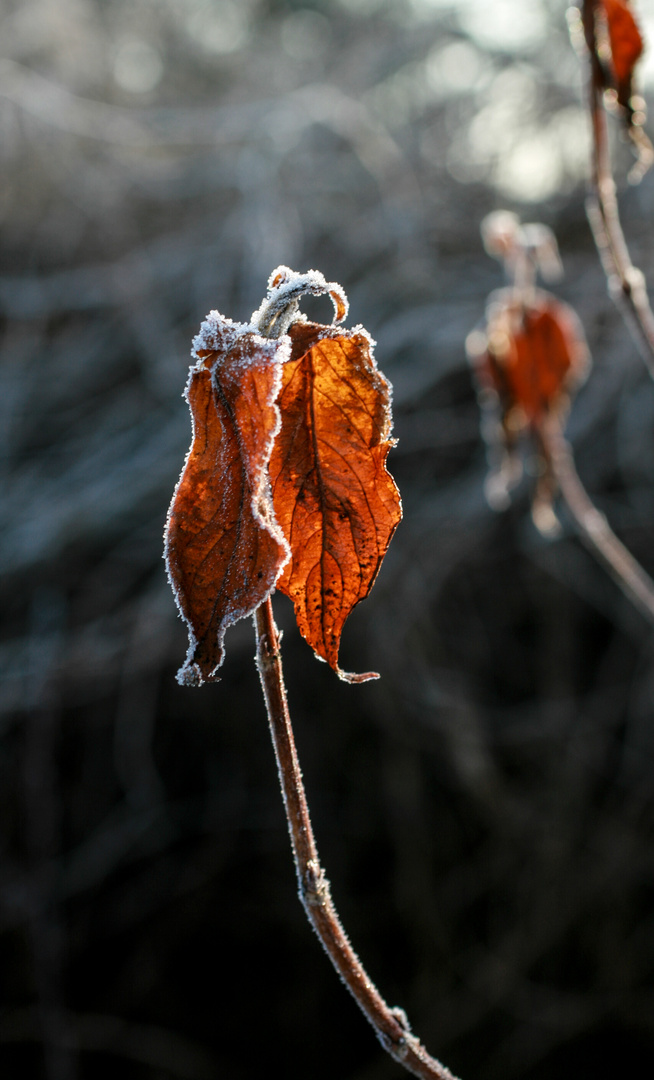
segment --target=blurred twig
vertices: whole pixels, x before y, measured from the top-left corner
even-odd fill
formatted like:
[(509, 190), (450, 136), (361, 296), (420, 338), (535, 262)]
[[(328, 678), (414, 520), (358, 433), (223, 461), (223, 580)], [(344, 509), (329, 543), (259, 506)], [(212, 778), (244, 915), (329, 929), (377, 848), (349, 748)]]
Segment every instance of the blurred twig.
[(600, 259), (606, 275), (609, 293), (621, 311), (650, 373), (654, 379), (654, 318), (648, 296), (644, 274), (632, 264), (620, 221), (616, 190), (611, 164), (606, 111), (604, 103), (605, 81), (599, 56), (596, 32), (596, 14), (599, 0), (583, 0), (582, 19), (589, 57), (589, 98), (593, 144), (593, 161), (592, 184), (595, 195), (587, 200), (587, 213)]
[(578, 476), (570, 448), (563, 435), (558, 416), (546, 416), (538, 426), (538, 433), (562, 495), (584, 542), (606, 567), (620, 588), (650, 622), (654, 622), (654, 582), (615, 535), (609, 526), (605, 516), (599, 512), (590, 499)]

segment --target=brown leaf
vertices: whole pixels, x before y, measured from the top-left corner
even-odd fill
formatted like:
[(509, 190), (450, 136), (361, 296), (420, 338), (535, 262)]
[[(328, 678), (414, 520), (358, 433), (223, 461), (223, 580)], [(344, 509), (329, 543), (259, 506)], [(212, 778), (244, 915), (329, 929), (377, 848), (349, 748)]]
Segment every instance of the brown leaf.
[(212, 312), (194, 343), (195, 364), (186, 390), (193, 417), (193, 442), (171, 505), (166, 531), (166, 556), (170, 579), (181, 612), (189, 627), (190, 648), (178, 681), (195, 685), (214, 678), (222, 661), (225, 627), (251, 613), (270, 596), (276, 584), (293, 599), (301, 632), (314, 649), (344, 680), (363, 681), (376, 675), (346, 675), (337, 666), (342, 625), (355, 604), (368, 594), (401, 513), (399, 495), (384, 465), (391, 441), (390, 388), (375, 366), (369, 336), (360, 328), (350, 332), (307, 322), (299, 313), (298, 300), (304, 293), (331, 295), (337, 322), (347, 315), (347, 300), (341, 287), (313, 269), (301, 275), (281, 266), (269, 278), (268, 293), (246, 327)]
[(567, 407), (572, 390), (581, 382), (589, 367), (589, 356), (581, 324), (572, 309), (545, 291), (529, 288), (527, 292), (509, 288), (492, 294), (488, 304), (486, 332), (474, 331), (465, 343), (481, 390), (481, 406), (492, 406), (493, 422), (484, 424), (484, 433), (489, 445), (489, 472), (485, 484), (487, 499), (495, 509), (504, 509), (510, 503), (510, 492), (522, 476), (522, 464), (516, 452), (521, 431), (527, 429), (537, 452), (535, 463), (539, 475), (532, 505), (532, 520), (543, 534), (553, 536), (561, 529), (552, 504), (558, 487), (542, 434), (543, 425), (550, 418), (560, 418)]
[(543, 290), (535, 290), (529, 304), (517, 301), (513, 290), (506, 289), (492, 295), (487, 314), (486, 348), (473, 359), (480, 382), (499, 396), (505, 429), (515, 431), (521, 424), (536, 424), (546, 413), (556, 411), (566, 405), (571, 387), (586, 371), (588, 353), (582, 328), (576, 315), (571, 308)]
[(292, 343), (291, 359), (284, 364), (279, 402), (283, 422), (272, 452), (270, 469), (275, 515), (291, 548), (291, 558), (279, 578), (278, 588), (293, 600), (300, 631), (319, 657), (323, 659), (346, 681), (357, 682), (376, 677), (375, 673), (352, 675), (341, 671), (337, 662), (342, 626), (355, 605), (369, 593), (401, 514), (400, 495), (384, 464), (391, 445), (390, 388), (373, 361), (370, 337), (360, 328), (350, 331), (299, 321), (288, 330)]
[(631, 139), (637, 160), (629, 173), (630, 182), (639, 183), (654, 162), (654, 149), (644, 130), (646, 107), (644, 99), (634, 92), (633, 86), (635, 66), (645, 47), (629, 0), (582, 0), (582, 20), (587, 47), (593, 56), (593, 75), (594, 93), (601, 95), (609, 110), (618, 112)]
[(621, 105), (628, 108), (632, 92), (632, 82), (634, 67), (643, 52), (643, 40), (627, 0), (602, 0), (602, 6), (606, 17), (611, 58), (611, 67), (614, 75), (618, 100)]
[(193, 441), (170, 508), (166, 530), (166, 558), (170, 578), (179, 608), (189, 628), (190, 645), (186, 661), (177, 678), (181, 683), (197, 685), (214, 678), (224, 656), (223, 641), (226, 627), (253, 612), (271, 593), (289, 550), (274, 518), (267, 470), (273, 441), (279, 427), (279, 412), (275, 402), (279, 391), (281, 362), (288, 353), (288, 342), (266, 340), (252, 332), (251, 328), (234, 324), (213, 312), (195, 342), (195, 353), (199, 361), (191, 371), (187, 394), (193, 421)]

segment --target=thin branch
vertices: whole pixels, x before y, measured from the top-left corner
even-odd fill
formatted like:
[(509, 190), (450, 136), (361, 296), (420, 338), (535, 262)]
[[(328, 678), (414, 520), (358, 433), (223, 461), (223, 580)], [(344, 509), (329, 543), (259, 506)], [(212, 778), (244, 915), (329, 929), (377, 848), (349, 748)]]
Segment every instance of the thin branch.
[(591, 183), (595, 193), (588, 198), (586, 206), (588, 218), (601, 262), (606, 275), (609, 292), (619, 308), (650, 373), (654, 379), (654, 316), (650, 305), (643, 273), (632, 264), (620, 222), (615, 183), (611, 168), (606, 111), (604, 105), (604, 78), (597, 50), (595, 19), (597, 0), (584, 0), (582, 11), (583, 28), (590, 59), (589, 101), (593, 143), (593, 162)]
[(565, 439), (558, 418), (551, 416), (540, 424), (538, 430), (547, 458), (566, 504), (578, 528), (581, 538), (607, 569), (623, 592), (650, 622), (654, 623), (654, 582), (611, 530), (605, 517), (594, 505), (583, 486), (576, 470), (570, 446)]
[(429, 1080), (456, 1080), (450, 1071), (427, 1053), (413, 1034), (402, 1010), (388, 1006), (367, 974), (347, 938), (331, 898), (329, 883), (319, 862), (290, 719), (282, 670), (278, 631), (274, 622), (271, 600), (269, 599), (256, 610), (254, 617), (257, 640), (257, 660), (277, 762), (298, 879), (300, 898), (308, 918), (337, 971), (373, 1027), (382, 1045), (392, 1057), (414, 1075)]

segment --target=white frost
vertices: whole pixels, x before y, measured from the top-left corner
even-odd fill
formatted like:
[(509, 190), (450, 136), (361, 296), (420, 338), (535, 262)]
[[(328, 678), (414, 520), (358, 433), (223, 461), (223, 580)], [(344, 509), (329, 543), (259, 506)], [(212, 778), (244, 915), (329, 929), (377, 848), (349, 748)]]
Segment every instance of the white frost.
[(340, 323), (346, 318), (349, 306), (345, 292), (337, 282), (327, 282), (324, 276), (318, 271), (310, 270), (303, 274), (298, 273), (285, 266), (279, 266), (272, 273), (268, 281), (268, 294), (260, 306), (251, 316), (251, 327), (258, 332), (277, 338), (285, 334), (292, 323), (304, 319), (299, 313), (299, 299), (303, 294), (320, 295), (329, 294), (335, 310), (333, 325)]
[[(285, 337), (282, 341), (261, 335), (256, 325), (235, 322), (212, 309), (201, 325), (200, 330), (193, 340), (191, 354), (198, 362), (190, 371), (206, 366), (213, 366), (220, 363), (223, 356), (233, 352), (239, 345), (243, 345), (238, 366), (245, 368), (261, 363), (261, 359), (283, 363), (290, 357), (290, 340)], [(217, 353), (217, 356), (209, 357), (200, 355), (205, 352)], [(248, 334), (248, 341), (243, 340)]]
[(202, 362), (202, 358), (197, 355), (204, 350), (223, 352), (227, 352), (231, 350), (240, 335), (248, 330), (248, 326), (233, 321), (223, 316), (216, 310), (211, 310), (201, 325), (200, 330), (193, 339), (192, 344), (191, 355)]

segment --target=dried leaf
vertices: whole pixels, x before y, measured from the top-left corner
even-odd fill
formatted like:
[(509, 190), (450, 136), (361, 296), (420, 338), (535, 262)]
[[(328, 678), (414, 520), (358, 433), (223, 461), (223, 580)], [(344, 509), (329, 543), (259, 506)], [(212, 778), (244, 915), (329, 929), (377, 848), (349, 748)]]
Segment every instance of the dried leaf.
[(516, 452), (520, 433), (527, 428), (537, 453), (531, 467), (538, 477), (532, 507), (532, 519), (543, 535), (554, 536), (559, 528), (553, 505), (557, 484), (540, 428), (547, 417), (560, 416), (567, 407), (571, 392), (587, 373), (589, 356), (581, 324), (572, 309), (545, 291), (531, 288), (526, 292), (509, 288), (492, 294), (488, 304), (486, 332), (474, 331), (467, 339), (467, 350), (480, 386), (482, 405), (491, 406), (496, 421), (484, 423), (484, 433), (488, 443), (490, 471), (485, 482), (486, 497), (493, 509), (504, 509), (510, 503), (510, 492), (522, 476), (522, 464)]
[(337, 661), (342, 628), (353, 607), (369, 593), (401, 514), (400, 495), (384, 464), (392, 443), (389, 386), (376, 367), (369, 337), (360, 327), (350, 332), (299, 321), (289, 328), (292, 345), (291, 359), (284, 364), (279, 402), (283, 422), (271, 455), (270, 470), (275, 514), (291, 549), (291, 557), (280, 577), (277, 587), (293, 600), (300, 631), (319, 657), (325, 660), (346, 681), (357, 682), (376, 677), (374, 673), (354, 675), (341, 672)]
[(646, 104), (642, 97), (634, 93), (633, 79), (635, 66), (645, 48), (629, 0), (584, 0), (582, 14), (585, 38), (588, 48), (594, 56), (593, 75), (595, 89), (600, 92), (604, 91), (604, 100), (608, 107), (618, 109), (633, 145), (637, 159), (628, 176), (630, 182), (638, 184), (654, 162), (654, 149), (643, 127), (646, 117)]
[(512, 432), (521, 426), (538, 422), (546, 413), (559, 410), (566, 405), (571, 388), (587, 371), (588, 353), (582, 328), (576, 315), (571, 308), (543, 290), (535, 290), (528, 304), (517, 300), (513, 289), (505, 289), (493, 294), (488, 308), (485, 346), (473, 359), (481, 385), (495, 392), (499, 396), (504, 427)]
[(267, 295), (247, 326), (236, 324), (212, 311), (194, 342), (195, 364), (186, 391), (193, 418), (193, 442), (171, 505), (166, 532), (166, 556), (170, 579), (181, 612), (188, 625), (190, 641), (186, 663), (178, 675), (179, 682), (197, 684), (214, 678), (223, 658), (223, 641), (226, 627), (251, 613), (270, 596), (276, 584), (293, 599), (301, 631), (319, 657), (328, 661), (341, 678), (354, 682), (376, 677), (373, 673), (351, 676), (338, 669), (338, 651), (343, 624), (356, 603), (368, 594), (401, 514), (399, 494), (384, 465), (391, 443), (390, 388), (375, 366), (369, 337), (361, 328), (351, 331), (309, 323), (299, 314), (298, 301), (302, 293), (330, 294), (338, 323), (347, 314), (347, 300), (341, 287), (314, 270), (301, 275), (281, 266), (269, 278)]
[(612, 70), (619, 103), (628, 109), (632, 91), (632, 82), (634, 67), (643, 52), (643, 40), (627, 0), (602, 0), (602, 6), (606, 17)]
[(273, 442), (279, 427), (279, 412), (275, 403), (280, 386), (282, 360), (288, 355), (288, 341), (269, 341), (252, 332), (252, 327), (238, 326), (213, 312), (194, 345), (199, 362), (192, 369), (186, 393), (193, 417), (193, 441), (170, 508), (166, 531), (166, 556), (169, 575), (179, 608), (189, 628), (190, 644), (186, 661), (177, 678), (182, 683), (195, 684), (214, 679), (224, 656), (223, 641), (226, 627), (253, 612), (271, 592), (289, 551), (274, 517), (267, 469)]

